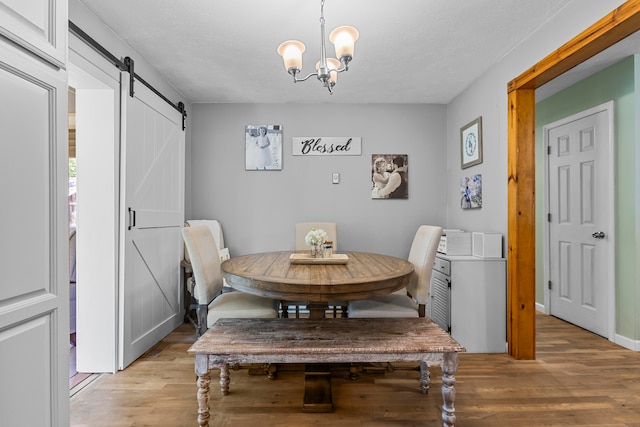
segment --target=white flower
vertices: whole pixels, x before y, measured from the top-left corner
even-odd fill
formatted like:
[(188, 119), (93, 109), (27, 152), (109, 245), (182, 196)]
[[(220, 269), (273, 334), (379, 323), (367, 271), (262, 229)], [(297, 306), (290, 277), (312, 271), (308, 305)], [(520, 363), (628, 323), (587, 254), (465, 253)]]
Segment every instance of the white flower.
[(315, 227), (309, 231), (305, 237), (305, 244), (308, 246), (313, 246), (322, 245), (328, 238), (328, 234), (322, 229)]

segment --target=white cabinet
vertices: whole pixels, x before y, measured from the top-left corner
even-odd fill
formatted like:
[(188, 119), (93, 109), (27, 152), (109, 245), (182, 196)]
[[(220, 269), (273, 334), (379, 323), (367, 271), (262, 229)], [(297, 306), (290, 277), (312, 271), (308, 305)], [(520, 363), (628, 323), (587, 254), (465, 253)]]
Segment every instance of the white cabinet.
[(471, 353), (506, 353), (506, 260), (502, 258), (481, 258), (470, 256), (449, 256), (438, 254), (435, 261), (431, 282), (431, 296), (427, 314), (444, 329), (449, 331), (453, 337)]

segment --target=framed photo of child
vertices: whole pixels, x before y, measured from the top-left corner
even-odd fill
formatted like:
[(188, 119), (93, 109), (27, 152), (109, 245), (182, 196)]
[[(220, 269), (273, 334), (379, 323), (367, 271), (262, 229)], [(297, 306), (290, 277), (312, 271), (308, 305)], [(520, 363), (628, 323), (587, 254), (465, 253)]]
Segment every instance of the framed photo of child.
[(245, 129), (245, 170), (249, 171), (282, 170), (282, 127), (279, 125), (247, 125)]
[(408, 199), (408, 155), (404, 154), (372, 154), (371, 189), (372, 199)]

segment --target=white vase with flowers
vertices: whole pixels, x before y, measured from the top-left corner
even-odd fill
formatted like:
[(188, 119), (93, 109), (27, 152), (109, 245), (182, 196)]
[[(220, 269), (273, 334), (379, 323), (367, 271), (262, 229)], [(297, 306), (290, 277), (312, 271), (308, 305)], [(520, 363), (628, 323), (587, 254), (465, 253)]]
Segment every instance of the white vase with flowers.
[(322, 247), (324, 243), (328, 240), (328, 235), (325, 230), (321, 229), (322, 228), (313, 227), (307, 234), (305, 237), (305, 244), (310, 247), (311, 257), (316, 258), (322, 257)]

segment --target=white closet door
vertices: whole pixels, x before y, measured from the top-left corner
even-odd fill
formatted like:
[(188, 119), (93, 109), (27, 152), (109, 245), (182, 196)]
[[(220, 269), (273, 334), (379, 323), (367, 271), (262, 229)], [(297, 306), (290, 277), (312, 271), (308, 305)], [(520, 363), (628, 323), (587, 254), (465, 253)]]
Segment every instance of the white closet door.
[(120, 334), (119, 368), (123, 369), (179, 325), (183, 320), (179, 264), (182, 258), (183, 247), (181, 233), (184, 217), (185, 133), (182, 129), (182, 117), (180, 113), (142, 84), (135, 82), (135, 97), (129, 96), (129, 73), (122, 73), (122, 150), (123, 156), (121, 164), (123, 196), (121, 205), (122, 213), (122, 241), (124, 246), (122, 251), (120, 291)]
[(615, 278), (610, 272), (615, 271), (612, 257), (614, 232), (613, 195), (613, 168), (611, 162), (613, 140), (612, 135), (613, 103), (608, 103), (590, 109), (546, 126), (545, 131), (547, 143), (550, 148), (548, 157), (549, 183), (549, 210), (552, 220), (548, 223), (549, 237), (549, 276), (552, 287), (548, 290), (551, 314), (602, 336), (613, 338), (615, 318), (610, 315), (611, 300), (615, 298)]
[[(67, 78), (65, 70), (56, 68), (0, 37), (0, 161), (0, 198), (2, 205), (0, 212), (0, 365), (0, 426), (69, 426), (69, 286), (67, 202), (68, 193), (67, 130)], [(10, 18), (0, 2), (0, 27)], [(66, 11), (58, 24), (66, 28)]]

